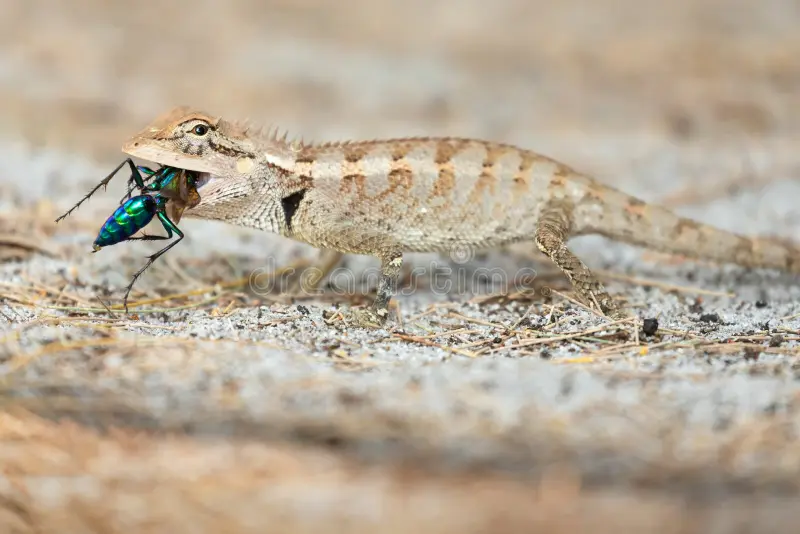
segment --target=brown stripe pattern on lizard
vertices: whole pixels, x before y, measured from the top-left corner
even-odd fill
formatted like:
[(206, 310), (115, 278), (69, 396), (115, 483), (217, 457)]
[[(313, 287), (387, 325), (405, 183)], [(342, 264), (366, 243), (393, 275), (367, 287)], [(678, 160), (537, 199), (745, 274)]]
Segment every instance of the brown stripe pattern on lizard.
[(203, 173), (198, 188), (202, 201), (184, 215), (270, 231), (323, 249), (376, 256), (382, 264), (376, 299), (370, 309), (354, 310), (353, 319), (362, 326), (384, 325), (402, 266), (402, 253), (448, 251), (456, 247), (487, 248), (530, 240), (566, 274), (579, 298), (590, 307), (615, 319), (627, 316), (585, 264), (566, 247), (569, 237), (595, 234), (660, 251), (724, 263), (800, 272), (800, 248), (777, 239), (752, 239), (696, 222), (618, 191), (545, 156), (505, 144), (462, 138), (414, 138), (318, 144), (298, 142), (186, 107), (179, 107), (161, 116), (125, 143), (122, 151), (134, 157)]

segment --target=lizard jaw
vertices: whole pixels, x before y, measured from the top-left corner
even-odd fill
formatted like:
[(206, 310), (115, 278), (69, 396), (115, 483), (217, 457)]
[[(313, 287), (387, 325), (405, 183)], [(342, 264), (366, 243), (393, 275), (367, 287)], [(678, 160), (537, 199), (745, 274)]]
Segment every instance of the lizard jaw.
[(208, 160), (198, 156), (190, 155), (160, 147), (154, 144), (142, 141), (138, 138), (133, 138), (123, 145), (122, 152), (128, 154), (129, 156), (156, 163), (163, 166), (169, 166), (199, 172), (212, 172), (215, 170)]
[(244, 209), (244, 206), (252, 202), (252, 198), (250, 194), (251, 186), (247, 178), (239, 176), (222, 176), (206, 172), (199, 172), (197, 178), (195, 188), (200, 198), (200, 202), (191, 207), (187, 207), (185, 215), (187, 216), (212, 219), (219, 218), (219, 214), (227, 215), (232, 211)]
[(202, 188), (215, 180), (219, 179), (208, 172), (202, 172), (198, 174), (195, 186), (199, 193)]

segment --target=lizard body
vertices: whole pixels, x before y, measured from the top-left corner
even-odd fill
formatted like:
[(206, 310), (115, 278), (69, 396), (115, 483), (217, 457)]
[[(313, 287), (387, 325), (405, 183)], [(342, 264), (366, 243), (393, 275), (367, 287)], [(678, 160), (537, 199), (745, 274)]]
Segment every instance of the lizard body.
[(356, 316), (358, 324), (380, 325), (385, 321), (400, 271), (403, 252), (449, 251), (456, 247), (487, 248), (529, 239), (558, 266), (571, 282), (577, 294), (588, 306), (613, 317), (625, 316), (597, 278), (565, 245), (569, 237), (596, 233), (623, 242), (699, 259), (800, 273), (800, 248), (776, 239), (752, 239), (684, 218), (603, 184), (551, 158), (505, 144), (462, 138), (414, 138), (317, 144), (302, 143), (181, 106), (155, 119), (150, 125), (124, 143), (123, 151), (131, 156), (202, 173), (197, 188), (202, 200), (184, 216), (217, 220), (272, 232), (324, 249), (375, 256), (381, 260), (381, 277), (374, 306)]

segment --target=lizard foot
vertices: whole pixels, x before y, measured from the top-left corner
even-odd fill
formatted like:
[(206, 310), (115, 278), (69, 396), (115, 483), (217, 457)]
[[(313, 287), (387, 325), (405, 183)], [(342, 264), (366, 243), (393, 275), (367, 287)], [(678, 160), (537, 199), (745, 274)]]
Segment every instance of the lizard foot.
[(604, 312), (606, 316), (613, 320), (621, 320), (629, 318), (633, 316), (628, 310), (620, 306), (607, 310)]
[(593, 295), (592, 301), (587, 302), (587, 304), (590, 308), (597, 309), (599, 306), (599, 311), (604, 315), (614, 321), (626, 319), (632, 317), (632, 315), (628, 309), (620, 302), (616, 301), (609, 295), (605, 294), (598, 298)]
[(602, 298), (593, 298), (595, 306), (589, 306), (596, 309), (599, 305), (600, 310), (604, 315), (613, 320), (622, 320), (631, 317), (631, 314), (621, 302), (617, 301), (607, 294), (600, 297)]
[[(389, 313), (385, 310), (378, 310), (377, 312), (369, 308), (350, 309), (349, 313), (345, 314), (345, 322), (354, 326), (362, 328), (376, 329), (381, 328), (385, 325)], [(379, 312), (381, 311), (385, 312), (382, 314)]]

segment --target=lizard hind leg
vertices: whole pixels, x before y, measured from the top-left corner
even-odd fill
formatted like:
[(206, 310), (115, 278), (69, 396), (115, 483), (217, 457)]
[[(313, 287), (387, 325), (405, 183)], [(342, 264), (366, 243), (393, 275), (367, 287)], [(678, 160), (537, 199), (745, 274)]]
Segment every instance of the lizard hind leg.
[(315, 264), (303, 270), (296, 276), (292, 277), (287, 288), (286, 293), (293, 295), (310, 295), (315, 294), (320, 291), (321, 283), (333, 270), (341, 260), (344, 254), (330, 249), (322, 249)]
[(375, 300), (368, 309), (352, 309), (350, 320), (357, 326), (364, 328), (380, 328), (385, 324), (389, 315), (389, 304), (396, 291), (402, 268), (402, 253), (398, 251), (391, 251), (381, 255), (380, 277), (378, 281), (377, 294)]
[(535, 233), (535, 242), (539, 250), (549, 257), (561, 270), (567, 277), (579, 299), (591, 308), (600, 312), (614, 319), (620, 319), (628, 316), (628, 312), (618, 306), (607, 292), (601, 282), (577, 256), (566, 247), (566, 240), (568, 239), (571, 225), (571, 210), (569, 206), (561, 203), (557, 203), (547, 206), (542, 212)]

